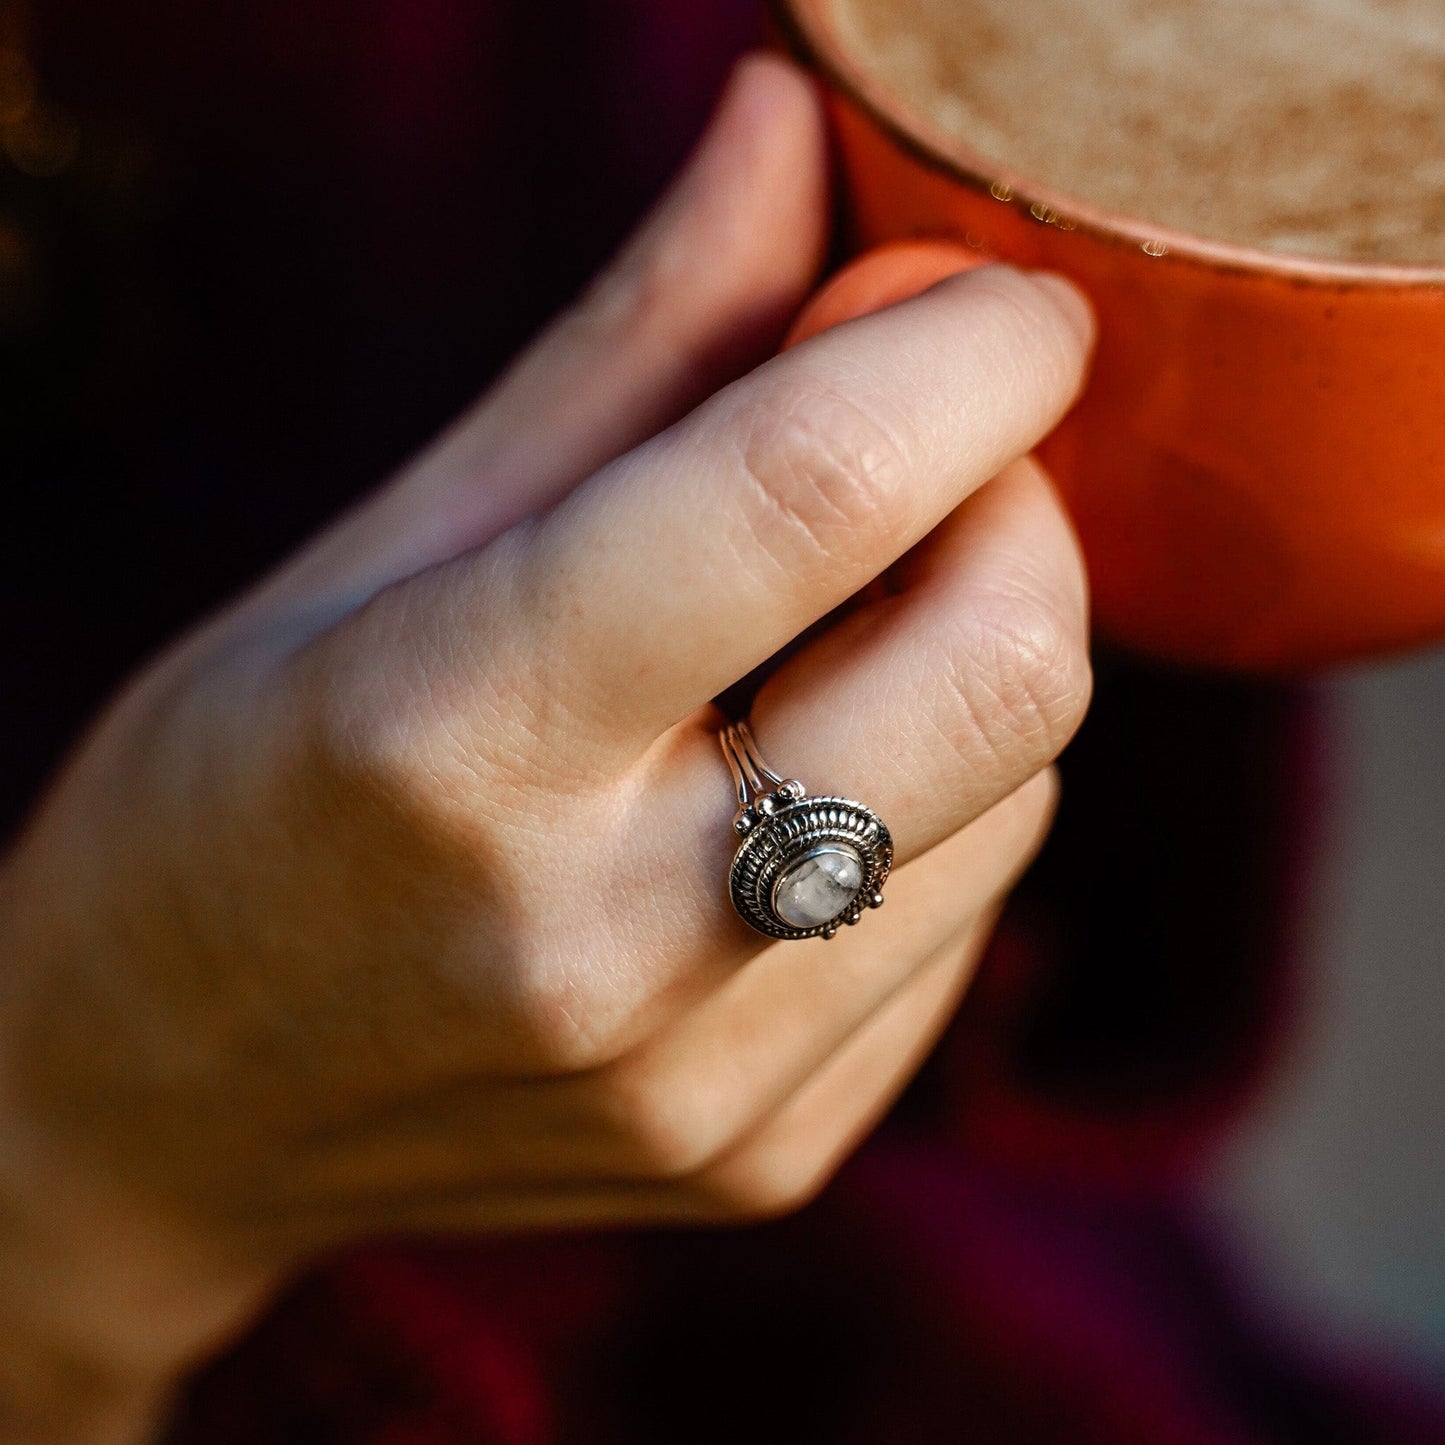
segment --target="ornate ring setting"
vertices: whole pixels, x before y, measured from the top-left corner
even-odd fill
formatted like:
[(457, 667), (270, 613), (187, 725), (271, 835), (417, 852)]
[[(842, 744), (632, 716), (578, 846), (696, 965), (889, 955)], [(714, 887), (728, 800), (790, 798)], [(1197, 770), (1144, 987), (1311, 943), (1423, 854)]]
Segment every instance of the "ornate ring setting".
[(738, 914), (757, 931), (778, 939), (833, 938), (841, 924), (856, 924), (865, 907), (878, 908), (883, 902), (883, 887), (893, 862), (892, 834), (879, 816), (862, 803), (836, 796), (809, 797), (801, 781), (785, 779), (767, 766), (745, 721), (728, 725), (718, 735), (735, 783), (738, 807), (733, 827), (742, 838), (731, 863), (728, 886)]

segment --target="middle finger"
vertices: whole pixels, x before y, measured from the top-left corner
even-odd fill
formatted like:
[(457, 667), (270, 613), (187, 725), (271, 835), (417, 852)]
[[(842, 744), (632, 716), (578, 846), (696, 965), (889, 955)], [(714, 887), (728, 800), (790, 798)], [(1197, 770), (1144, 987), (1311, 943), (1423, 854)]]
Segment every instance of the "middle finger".
[[(592, 718), (624, 747), (642, 747), (742, 676), (893, 563), (990, 477), (1035, 444), (1069, 407), (1081, 383), (1091, 330), (1084, 302), (1062, 279), (991, 266), (941, 284), (922, 296), (841, 326), (796, 347), (714, 397), (683, 421), (591, 478), (542, 522), (515, 554), (509, 579), (519, 606), (513, 646), (547, 677), (574, 716)], [(465, 599), (452, 615), (468, 621)]]
[[(783, 775), (801, 778), (813, 794), (853, 797), (879, 813), (891, 831), (900, 865), (955, 833), (1051, 762), (1082, 717), (1089, 695), (1085, 584), (1076, 539), (1051, 485), (1035, 463), (1025, 460), (978, 492), (900, 568), (901, 592), (869, 603), (787, 661), (758, 696), (751, 713), (763, 753)], [(669, 734), (623, 784), (638, 801), (636, 833), (616, 862), (609, 896), (625, 901), (629, 945), (610, 993), (625, 1004), (596, 1020), (605, 1063), (658, 1035), (732, 977), (764, 944), (734, 913), (724, 881), (736, 837), (728, 821), (733, 800), (711, 719), (699, 716)], [(859, 931), (889, 931), (891, 913), (865, 916)]]

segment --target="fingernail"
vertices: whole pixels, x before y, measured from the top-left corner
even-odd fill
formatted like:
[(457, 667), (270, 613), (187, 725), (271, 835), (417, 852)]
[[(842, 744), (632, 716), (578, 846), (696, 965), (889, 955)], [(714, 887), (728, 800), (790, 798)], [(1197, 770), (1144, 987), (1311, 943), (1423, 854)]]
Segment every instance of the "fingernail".
[(1081, 344), (1088, 348), (1093, 347), (1096, 331), (1093, 310), (1084, 293), (1071, 281), (1058, 273), (1040, 270), (1033, 270), (1022, 273), (1052, 300), (1075, 332)]
[(767, 105), (768, 86), (765, 77), (768, 71), (781, 63), (768, 55), (754, 52), (747, 54), (736, 61), (719, 94), (703, 131), (682, 171), (680, 180), (685, 185), (707, 168), (714, 153), (728, 144), (723, 137), (736, 126), (758, 124), (746, 113), (758, 104)]
[(765, 97), (769, 86), (768, 75), (786, 65), (781, 59), (766, 52), (749, 52), (740, 57), (734, 64), (715, 105), (710, 124), (715, 125), (720, 118), (735, 106), (754, 104), (754, 96)]

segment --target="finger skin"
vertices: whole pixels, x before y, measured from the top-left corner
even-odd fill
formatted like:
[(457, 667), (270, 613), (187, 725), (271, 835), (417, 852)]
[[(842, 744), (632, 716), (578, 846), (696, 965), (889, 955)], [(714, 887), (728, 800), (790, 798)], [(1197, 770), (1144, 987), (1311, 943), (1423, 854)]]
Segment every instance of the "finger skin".
[[(569, 319), (494, 401), (511, 416), (459, 434), (272, 582), (142, 675), (83, 742), (0, 871), (5, 1136), (1, 1312), (44, 1346), (26, 1375), (80, 1358), (105, 1372), (120, 1363), (147, 1396), (243, 1325), (292, 1268), (388, 1223), (440, 1220), (449, 1187), (426, 1152), (351, 1158), (348, 1178), (307, 1174), (330, 1138), (408, 1115), (441, 1121), (473, 1223), (577, 1224), (611, 1217), (702, 1218), (770, 1211), (815, 1180), (886, 1098), (927, 1039), (938, 1009), (872, 1004), (898, 980), (855, 961), (856, 990), (816, 1032), (780, 1039), (779, 1074), (722, 1121), (691, 1160), (664, 1156), (656, 1116), (606, 1090), (607, 1068), (679, 1015), (667, 991), (700, 997), (766, 946), (726, 910), (729, 792), (708, 713), (692, 708), (708, 686), (907, 548), (1065, 403), (1080, 347), (1067, 314), (1005, 272), (913, 302), (912, 323), (856, 322), (855, 346), (822, 337), (712, 403), (625, 463), (607, 460), (730, 370), (802, 291), (822, 232), (817, 107), (791, 79), (775, 82), (795, 148), (769, 151), (778, 116), (747, 123), (753, 158), (660, 228), (672, 240)], [(560, 522), (522, 522), (461, 557), (522, 507), (545, 509), (600, 461), (602, 482)], [(535, 1080), (592, 1071), (591, 1109), (546, 1115)], [(546, 1136), (567, 1184), (496, 1176)], [(796, 236), (762, 244), (793, 171), (802, 171)], [(734, 222), (740, 247), (701, 282), (690, 258)], [(717, 1037), (745, 1034), (751, 1009), (737, 998)], [(773, 177), (731, 206), (718, 199), (743, 175)], [(718, 511), (719, 483), (732, 479), (752, 510)], [(732, 1175), (714, 1158), (682, 1182), (671, 1175), (726, 1147)], [(447, 1109), (466, 1088), (486, 1095), (486, 1107)]]
[[(387, 591), (298, 660), (324, 709), (308, 727), (343, 771), (425, 821), (438, 812), (452, 837), (535, 811), (540, 798), (631, 843), (578, 853), (579, 881), (593, 888), (587, 919), (617, 941), (617, 958), (604, 979), (590, 963), (578, 928), (553, 919), (507, 964), (504, 1015), (518, 1065), (608, 1062), (655, 1033), (759, 949), (721, 890), (732, 848), (729, 797), (711, 715), (696, 706), (895, 561), (1056, 419), (1079, 385), (1087, 352), (1087, 318), (1060, 303), (1056, 287), (990, 266), (798, 345), (586, 483), (549, 515), (512, 529), (484, 548)], [(960, 826), (1047, 763), (1081, 712), (1077, 643), (1025, 595), (992, 587), (977, 618), (966, 596), (958, 603), (943, 688), (922, 718), (910, 721), (908, 702), (928, 677), (895, 689), (898, 732), (940, 756), (926, 725), (953, 718), (942, 805), (911, 834), (921, 772), (907, 791), (857, 765), (879, 741), (834, 709), (811, 720), (819, 735), (866, 745), (843, 767), (820, 750), (781, 751), (763, 728), (776, 764), (821, 791), (850, 792), (885, 815), (901, 800), (900, 858)], [(498, 896), (532, 899), (551, 862), (512, 845), (496, 851), (484, 882)], [(834, 418), (862, 418), (870, 430), (847, 437), (832, 472), (797, 463), (797, 437), (833, 456)], [(1003, 702), (970, 749), (957, 717), (990, 691)], [(876, 507), (855, 485), (862, 471), (887, 474)], [(749, 503), (714, 506), (729, 479)], [(781, 513), (763, 481), (795, 490)], [(870, 460), (871, 436), (898, 460)], [(658, 722), (681, 709), (684, 721), (658, 735)]]
[(1057, 777), (1051, 769), (1035, 777), (972, 824), (905, 867), (890, 881), (888, 911), (874, 926), (845, 931), (836, 939), (770, 947), (669, 1028), (609, 1069), (605, 1080), (590, 1082), (622, 1127), (611, 1130), (619, 1144), (610, 1166), (644, 1173), (693, 1173), (752, 1130), (862, 1031), (946, 944), (978, 919), (992, 914), (1041, 846), (1051, 821), (1057, 796)]
[(767, 757), (817, 790), (860, 798), (883, 814), (902, 858), (907, 858), (951, 835), (1058, 755), (1082, 721), (1090, 696), (1087, 583), (1077, 538), (1053, 487), (1037, 463), (1025, 458), (971, 498), (890, 579), (895, 594), (868, 604), (787, 662), (762, 688), (752, 707), (753, 728)]
[(1047, 771), (958, 835), (899, 871), (892, 885), (887, 931), (858, 929), (830, 943), (775, 944), (660, 1034), (614, 1064), (554, 1080), (486, 1081), (366, 1120), (363, 1127), (314, 1144), (311, 1163), (284, 1180), (287, 1197), (272, 1204), (290, 1210), (300, 1198), (349, 1199), (354, 1210), (381, 1206), (388, 1189), (405, 1188), (414, 1200), (473, 1187), (594, 1175), (599, 1185), (622, 1178), (646, 1179), (694, 1173), (754, 1130), (851, 1038), (959, 932), (992, 912), (1040, 847), (1053, 814), (1058, 782)]
[(990, 266), (942, 283), (922, 296), (841, 326), (792, 349), (710, 399), (687, 418), (598, 473), (537, 525), (518, 548), (448, 569), (447, 626), (462, 635), (476, 627), (497, 588), (496, 568), (512, 567), (506, 588), (516, 607), (509, 641), (516, 666), (542, 669), (534, 684), (635, 750), (731, 684), (892, 564), (979, 486), (1034, 445), (1071, 405), (1082, 381), (1092, 333), (1085, 309), (1061, 300), (1061, 288), (1007, 267)]
[[(895, 590), (835, 625), (776, 672), (755, 700), (752, 721), (765, 757), (786, 776), (801, 778), (811, 792), (856, 798), (879, 813), (893, 834), (897, 864), (904, 864), (963, 828), (1052, 762), (1084, 715), (1090, 695), (1086, 591), (1076, 540), (1050, 484), (1033, 462), (1022, 462), (971, 498), (888, 579)], [(629, 775), (628, 792), (641, 800), (639, 847), (621, 860), (613, 876), (628, 901), (629, 1010), (625, 1020), (601, 1000), (596, 1021), (619, 1055), (659, 1032), (743, 967), (763, 943), (736, 915), (723, 884), (737, 840), (730, 825), (734, 799), (710, 709), (669, 733)], [(891, 912), (863, 918), (858, 931), (892, 928)]]
[[(424, 656), (425, 634), (414, 627), (411, 677), (399, 665), (375, 669), (378, 691), (351, 696), (369, 787), (380, 776), (390, 812), (397, 796), (430, 798), (418, 821), (425, 828), (434, 808), (450, 848), (459, 829), (548, 807), (572, 844), (571, 880), (587, 899), (586, 908), (554, 911), (505, 977), (517, 1004), (494, 1041), (513, 1073), (530, 1076), (608, 1064), (653, 1037), (716, 989), (766, 945), (731, 907), (724, 881), (734, 848), (733, 791), (717, 741), (717, 711), (703, 709), (660, 739), (629, 767), (621, 769), (602, 729), (574, 716), (565, 699), (485, 672), (486, 690), (468, 691), (466, 668), (437, 671)], [(977, 493), (891, 574), (895, 594), (868, 604), (782, 667), (758, 699), (753, 713), (762, 747), (775, 766), (821, 792), (857, 797), (890, 824), (900, 864), (968, 823), (1053, 760), (1082, 716), (1089, 688), (1084, 585), (1074, 537), (1046, 479), (1028, 462)], [(554, 875), (551, 849), (520, 838), (493, 854), (471, 892), (545, 909)], [(488, 607), (492, 630), (472, 645), (506, 645), (497, 621), (513, 615), (501, 596)], [(476, 1030), (433, 1030), (454, 1054), (477, 1048)], [(599, 970), (586, 939), (596, 929), (613, 941), (609, 965)], [(391, 725), (396, 694), (422, 700), (424, 713)], [(384, 635), (361, 656), (386, 650)]]
[(381, 1227), (466, 1232), (479, 1229), (534, 1230), (562, 1226), (603, 1228), (663, 1222), (709, 1224), (749, 1221), (785, 1214), (807, 1205), (827, 1183), (840, 1164), (880, 1120), (939, 1041), (978, 965), (995, 920), (989, 915), (948, 943), (832, 1058), (790, 1098), (726, 1156), (683, 1178), (496, 1190), (465, 1186), (424, 1199), (395, 1200)]
[(989, 915), (969, 930), (879, 1010), (870, 1023), (734, 1152), (687, 1182), (704, 1215), (711, 1209), (722, 1217), (759, 1218), (791, 1212), (807, 1204), (827, 1183), (841, 1163), (872, 1131), (937, 1044), (976, 971), (996, 919)]

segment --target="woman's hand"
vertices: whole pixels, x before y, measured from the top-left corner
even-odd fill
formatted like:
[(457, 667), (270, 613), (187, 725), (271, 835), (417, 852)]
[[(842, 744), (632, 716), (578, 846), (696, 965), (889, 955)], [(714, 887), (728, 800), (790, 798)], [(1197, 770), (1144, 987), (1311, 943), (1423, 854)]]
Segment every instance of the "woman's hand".
[[(813, 282), (825, 235), (824, 142), (816, 98), (780, 60), (745, 64), (696, 160), (619, 262), (450, 433), (380, 494), (136, 680), (85, 741), (0, 872), (0, 1356), (0, 1394), (16, 1439), (132, 1440), (174, 1376), (245, 1320), (290, 1267), (318, 1251), (387, 1230), (485, 1230), (764, 1216), (805, 1202), (895, 1095), (948, 1018), (1004, 895), (1046, 830), (1055, 791), (1048, 765), (1080, 721), (1089, 689), (1083, 571), (1068, 521), (1028, 451), (1076, 396), (1091, 340), (1086, 308), (1063, 282), (993, 266), (814, 339), (726, 384), (767, 352)], [(864, 797), (892, 826), (900, 860), (884, 911), (833, 941), (768, 945), (733, 915), (725, 887), (734, 801), (709, 700), (884, 573), (888, 587), (811, 640), (769, 677), (751, 714), (764, 751), (815, 789)]]

